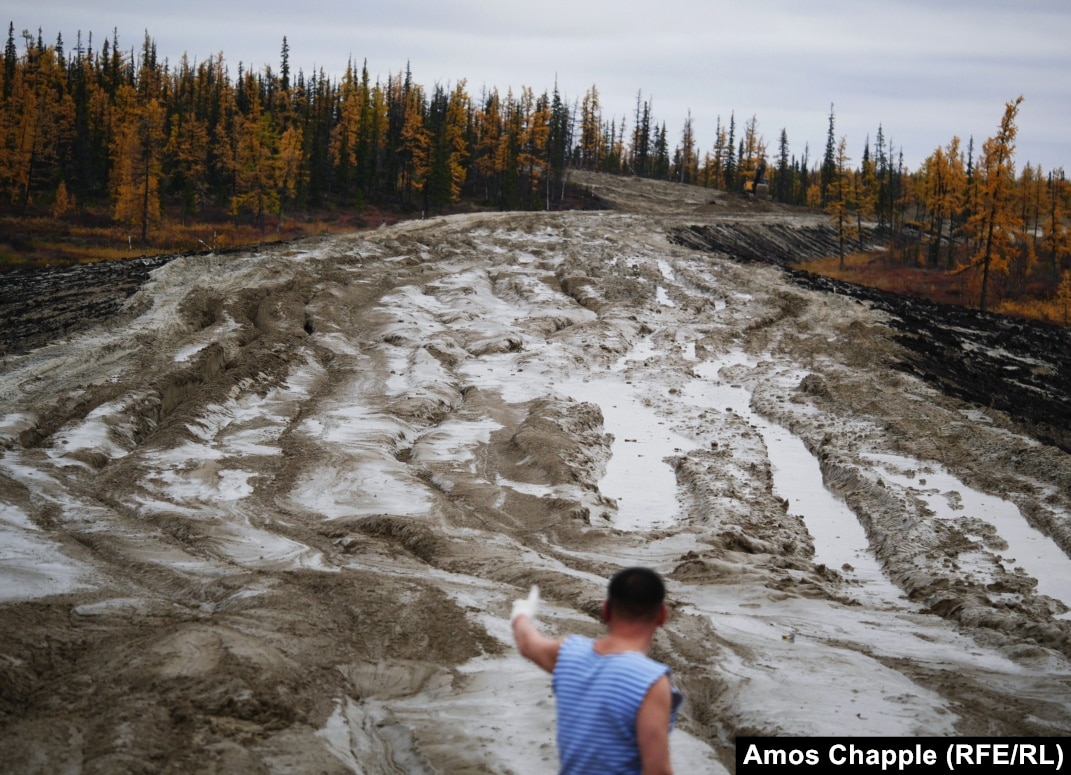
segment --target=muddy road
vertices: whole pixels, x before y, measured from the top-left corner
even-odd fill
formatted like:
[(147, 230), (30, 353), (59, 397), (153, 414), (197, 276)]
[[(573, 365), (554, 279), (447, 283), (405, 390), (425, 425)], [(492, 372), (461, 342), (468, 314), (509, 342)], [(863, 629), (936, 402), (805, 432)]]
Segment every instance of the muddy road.
[[(5, 305), (5, 323), (25, 325), (0, 362), (0, 752), (11, 772), (545, 772), (554, 770), (553, 707), (548, 680), (513, 651), (507, 620), (512, 600), (541, 585), (546, 631), (594, 633), (606, 577), (625, 564), (649, 564), (667, 575), (674, 613), (654, 646), (687, 696), (671, 748), (680, 772), (731, 772), (737, 734), (848, 735), (1065, 735), (1071, 732), (1071, 458), (1067, 451), (1067, 334), (1031, 351), (1037, 337), (989, 340), (958, 324), (955, 338), (930, 336), (888, 301), (829, 289), (706, 237), (729, 233), (803, 254), (830, 238), (822, 217), (653, 182), (577, 176), (613, 210), (579, 213), (466, 215), (237, 253), (174, 258), (118, 292), (119, 303), (74, 313), (63, 329), (39, 330)], [(1031, 402), (997, 400), (999, 386), (1031, 392)], [(995, 375), (981, 396), (971, 369)], [(1023, 371), (983, 365), (1014, 360)]]

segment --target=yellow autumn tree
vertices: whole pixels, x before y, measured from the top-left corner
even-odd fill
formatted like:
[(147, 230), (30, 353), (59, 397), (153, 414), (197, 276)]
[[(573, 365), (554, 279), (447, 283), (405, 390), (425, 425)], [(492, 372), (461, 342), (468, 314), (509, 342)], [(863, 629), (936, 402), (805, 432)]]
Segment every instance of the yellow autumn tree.
[(407, 204), (411, 202), (414, 188), (422, 185), (428, 170), (429, 161), (430, 137), (424, 119), (424, 97), (422, 89), (418, 86), (411, 86), (404, 96), (404, 114), (401, 132), (401, 144), (397, 151), (401, 164), (401, 177), (400, 186), (403, 196), (403, 201)]
[(834, 159), (834, 176), (827, 192), (826, 210), (831, 217), (838, 239), (840, 267), (844, 267), (847, 244), (856, 236), (856, 227), (851, 216), (853, 187), (852, 179), (853, 173), (849, 166), (850, 159), (847, 154), (846, 137), (841, 137)]
[(176, 113), (172, 118), (165, 153), (170, 171), (169, 189), (180, 196), (182, 217), (194, 215), (200, 211), (207, 192), (207, 168), (206, 159), (209, 146), (209, 138), (207, 124), (193, 115)]
[(466, 162), (469, 155), (466, 135), (469, 118), (472, 111), (470, 98), (465, 89), (466, 81), (461, 79), (450, 96), (446, 114), (445, 137), (447, 156), (447, 164), (450, 182), (450, 193), (451, 201), (457, 201), (460, 197), (461, 191), (467, 175)]
[(928, 215), (930, 240), (929, 261), (934, 266), (940, 265), (941, 243), (948, 243), (948, 264), (952, 263), (952, 239), (955, 226), (954, 219), (956, 214), (962, 207), (965, 194), (966, 178), (958, 137), (954, 137), (945, 149), (939, 146), (924, 162), (920, 171), (916, 196), (923, 205)]
[(277, 187), (278, 169), (277, 158), (279, 139), (271, 114), (263, 111), (255, 100), (248, 116), (244, 117), (238, 143), (236, 159), (236, 186), (231, 205), (234, 215), (243, 210), (251, 210), (256, 227), (263, 232), (267, 213), (279, 211), (279, 196)]
[(283, 132), (279, 142), (278, 156), (275, 167), (278, 208), (277, 213), (277, 231), (281, 230), (285, 205), (295, 199), (299, 188), (306, 178), (303, 162), (303, 132), (298, 126), (291, 126)]
[(165, 136), (165, 110), (155, 97), (141, 102), (133, 86), (124, 84), (119, 87), (116, 99), (116, 109), (111, 148), (113, 168), (110, 180), (114, 219), (129, 226), (140, 226), (142, 242), (146, 242), (149, 226), (158, 222), (161, 216), (159, 186), (162, 169), (161, 160)]
[(483, 100), (483, 108), (476, 114), (475, 169), (477, 177), (482, 183), (486, 201), (492, 201), (497, 195), (498, 185), (498, 149), (502, 132), (502, 120), (500, 100), (497, 90), (493, 89)]
[(539, 185), (538, 172), (543, 175), (545, 207), (549, 210), (551, 194), (549, 146), (553, 117), (550, 99), (545, 92), (535, 102), (533, 110), (529, 118), (528, 149), (529, 160), (528, 173), (530, 183), (534, 188)]
[(53, 218), (60, 218), (69, 212), (72, 207), (72, 202), (65, 181), (61, 181), (57, 189), (53, 202), (51, 210), (51, 214)]
[(853, 198), (856, 210), (856, 236), (859, 242), (858, 246), (860, 251), (864, 250), (863, 239), (863, 221), (872, 219), (876, 213), (877, 191), (877, 176), (875, 160), (870, 155), (869, 138), (864, 150), (863, 160), (857, 174), (853, 175)]
[(329, 159), (335, 170), (342, 187), (346, 187), (357, 168), (359, 136), (361, 125), (361, 91), (350, 61), (348, 65), (339, 88), (337, 112), (338, 116), (337, 122), (331, 132), (329, 148)]
[(1056, 304), (1062, 315), (1062, 321), (1064, 326), (1071, 324), (1071, 270), (1064, 270), (1062, 274), (1062, 279), (1056, 294)]
[(22, 60), (12, 59), (10, 72), (6, 72), (0, 112), (0, 185), (6, 198), (24, 209), (31, 205), (35, 191), (51, 190), (64, 175), (58, 168), (59, 159), (57, 153), (65, 137), (69, 136), (74, 119), (74, 104), (66, 90), (66, 73), (61, 59), (54, 46), (45, 47), (24, 30), (26, 53)]
[(603, 139), (601, 108), (597, 89), (594, 85), (585, 94), (581, 103), (580, 136), (579, 148), (581, 166), (588, 169), (599, 169), (602, 161)]
[(996, 135), (987, 139), (983, 145), (982, 153), (976, 172), (976, 200), (967, 227), (978, 246), (974, 255), (972, 265), (981, 268), (982, 277), (979, 307), (984, 312), (988, 307), (988, 297), (991, 274), (1008, 272), (1010, 256), (1015, 247), (1015, 233), (1022, 230), (1022, 220), (1014, 204), (1015, 177), (1014, 172), (1014, 157), (1017, 128), (1015, 122), (1023, 96), (1007, 103)]
[(757, 181), (755, 177), (760, 162), (764, 162), (766, 158), (766, 144), (765, 140), (758, 130), (757, 116), (753, 115), (745, 124), (745, 131), (742, 146), (738, 161), (738, 175), (741, 179), (749, 181), (754, 185)]

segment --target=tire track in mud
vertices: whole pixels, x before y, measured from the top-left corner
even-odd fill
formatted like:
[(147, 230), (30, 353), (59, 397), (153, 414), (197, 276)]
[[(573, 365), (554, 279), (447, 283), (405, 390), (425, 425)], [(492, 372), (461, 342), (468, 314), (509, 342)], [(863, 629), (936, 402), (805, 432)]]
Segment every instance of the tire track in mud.
[[(937, 398), (888, 365), (903, 354), (868, 308), (786, 285), (774, 268), (743, 265), (665, 242), (660, 221), (641, 216), (503, 214), (442, 219), (227, 259), (193, 258), (170, 262), (133, 301), (140, 314), (3, 362), (0, 387), (12, 401), (1, 428), (0, 518), (20, 508), (40, 535), (62, 542), (88, 568), (89, 589), (0, 606), (0, 752), (19, 772), (38, 760), (97, 768), (189, 770), (214, 762), (224, 769), (409, 771), (543, 769), (551, 733), (545, 710), (517, 701), (546, 692), (545, 682), (514, 655), (505, 622), (510, 601), (534, 582), (543, 586), (548, 630), (596, 632), (603, 579), (623, 563), (651, 564), (668, 573), (676, 611), (655, 652), (672, 666), (690, 700), (673, 745), (696, 772), (730, 764), (735, 733), (806, 733), (843, 711), (859, 733), (984, 727), (994, 734), (1028, 734), (1069, 725), (1067, 661), (1037, 634), (959, 618), (982, 646), (956, 634), (939, 617), (843, 605), (851, 590), (843, 575), (815, 567), (805, 522), (774, 494), (763, 440), (728, 408), (687, 405), (698, 363), (740, 348), (762, 358), (756, 368), (724, 375), (751, 391), (754, 410), (794, 430), (823, 461), (857, 465), (863, 451), (930, 452), (930, 430), (961, 418), (938, 444), (942, 461), (1055, 515), (1063, 502), (1039, 491), (1064, 474), (1057, 448), (1027, 449), (1010, 427), (968, 428), (959, 402)], [(641, 344), (651, 352), (621, 372), (667, 424), (697, 440), (672, 463), (686, 506), (677, 525), (653, 531), (617, 531), (599, 485), (611, 448), (599, 406), (570, 400), (557, 389), (566, 378), (602, 375)], [(76, 455), (59, 449), (103, 407), (95, 437), (87, 432)], [(994, 715), (993, 700), (1027, 686), (1030, 698)], [(985, 609), (984, 590), (957, 586), (951, 574), (947, 588)], [(807, 370), (810, 381), (786, 385), (778, 370)], [(1022, 661), (1005, 673), (994, 655), (1008, 653)], [(1016, 457), (998, 482), (985, 468)], [(892, 544), (903, 531), (893, 518), (885, 528)], [(1015, 480), (1029, 470), (1038, 493)], [(876, 520), (885, 504), (859, 506)], [(853, 701), (870, 697), (862, 720)], [(791, 704), (807, 696), (806, 714)]]

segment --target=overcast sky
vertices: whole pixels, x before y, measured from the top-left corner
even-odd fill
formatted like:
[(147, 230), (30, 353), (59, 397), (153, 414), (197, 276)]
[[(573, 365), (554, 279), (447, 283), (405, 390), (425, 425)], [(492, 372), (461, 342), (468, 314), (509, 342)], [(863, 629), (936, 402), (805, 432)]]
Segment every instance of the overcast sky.
[(630, 127), (638, 91), (652, 101), (655, 119), (666, 124), (671, 140), (678, 143), (686, 114), (690, 111), (702, 151), (712, 147), (718, 115), (725, 123), (734, 111), (738, 126), (754, 115), (772, 157), (784, 127), (793, 154), (800, 155), (808, 143), (812, 162), (821, 160), (832, 102), (837, 139), (845, 135), (855, 165), (869, 136), (872, 143), (879, 125), (911, 167), (958, 134), (964, 143), (973, 134), (976, 150), (995, 132), (1006, 102), (1022, 94), (1016, 162), (1071, 169), (1071, 3), (1066, 0), (613, 0), (259, 0), (241, 3), (224, 0), (0, 0), (3, 20), (13, 22), (20, 47), (22, 29), (41, 30), (47, 43), (61, 33), (68, 50), (92, 31), (95, 50), (117, 28), (122, 49), (139, 48), (146, 31), (156, 40), (158, 56), (177, 62), (183, 53), (199, 62), (221, 51), (235, 76), (239, 62), (278, 70), (283, 36), (289, 41), (291, 71), (342, 73), (348, 60), (367, 61), (371, 75), (382, 80), (410, 65), (415, 81), (427, 87), (466, 79), (472, 97), (484, 88), (552, 90), (556, 78), (562, 94), (574, 101), (594, 84), (599, 90), (605, 118), (627, 116)]

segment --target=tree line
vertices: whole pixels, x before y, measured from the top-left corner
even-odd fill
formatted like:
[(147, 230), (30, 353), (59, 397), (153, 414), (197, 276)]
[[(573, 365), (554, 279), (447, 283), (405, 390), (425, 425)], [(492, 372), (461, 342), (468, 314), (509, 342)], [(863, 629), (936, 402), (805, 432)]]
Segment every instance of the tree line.
[(260, 226), (291, 211), (328, 206), (352, 207), (373, 201), (434, 212), (467, 196), (505, 208), (545, 207), (559, 198), (570, 151), (573, 114), (558, 93), (536, 95), (530, 87), (503, 95), (493, 89), (473, 99), (462, 80), (449, 89), (437, 83), (430, 91), (414, 81), (408, 69), (381, 82), (350, 62), (342, 78), (291, 72), (288, 45), (284, 37), (278, 71), (268, 66), (258, 72), (239, 66), (234, 78), (221, 54), (195, 64), (184, 55), (176, 66), (159, 59), (154, 41), (146, 35), (139, 51), (123, 51), (115, 34), (97, 49), (79, 39), (68, 54), (61, 35), (53, 45), (24, 31), (21, 51), (10, 25), (0, 76), (0, 204), (17, 212), (48, 206), (55, 215), (106, 204), (115, 220), (140, 228), (143, 235), (168, 211), (190, 219), (212, 206), (250, 217)]
[(882, 182), (880, 131), (876, 159), (865, 146), (860, 167), (852, 168), (844, 137), (834, 145), (834, 117), (831, 109), (827, 155), (821, 169), (831, 183), (822, 198), (841, 239), (841, 264), (848, 244), (861, 237), (863, 221), (876, 221), (877, 231), (891, 235), (893, 251), (907, 264), (955, 273), (974, 271), (979, 275), (978, 306), (983, 311), (989, 308), (993, 282), (999, 277), (1004, 292), (1011, 297), (1028, 296), (1028, 284), (1039, 286), (1042, 293), (1054, 293), (1062, 307), (1062, 321), (1067, 324), (1071, 315), (1071, 239), (1066, 220), (1071, 191), (1063, 168), (1047, 171), (1028, 162), (1017, 174), (1015, 165), (1016, 121), (1023, 97), (1007, 101), (995, 134), (986, 139), (976, 155), (972, 136), (965, 147), (958, 136), (933, 151), (914, 172), (899, 171), (892, 186)]
[[(690, 114), (678, 139), (654, 117), (651, 100), (638, 93), (634, 121), (604, 117), (596, 85), (571, 104), (555, 89), (537, 95), (529, 86), (503, 95), (493, 88), (470, 96), (465, 82), (426, 89), (407, 70), (373, 82), (366, 67), (350, 62), (341, 78), (291, 71), (287, 40), (283, 39), (279, 66), (252, 70), (239, 65), (234, 77), (221, 54), (195, 64), (184, 54), (176, 66), (158, 57), (155, 43), (147, 33), (139, 49), (123, 50), (116, 31), (97, 49), (79, 37), (69, 53), (60, 34), (52, 44), (24, 30), (20, 47), (11, 23), (0, 73), (0, 205), (18, 212), (47, 207), (57, 214), (106, 204), (115, 220), (147, 231), (167, 211), (189, 219), (211, 206), (250, 216), (261, 226), (289, 211), (380, 202), (436, 212), (464, 197), (507, 209), (551, 207), (564, 197), (565, 170), (571, 167), (679, 181), (731, 191), (743, 191), (767, 165), (767, 147), (754, 116), (738, 129), (734, 113), (724, 125), (719, 116), (711, 149), (702, 152)], [(767, 172), (777, 202), (811, 204), (820, 181), (823, 200), (827, 180), (809, 167), (807, 150), (798, 158), (789, 152), (787, 133), (782, 129), (776, 159)], [(891, 191), (899, 180), (878, 132), (878, 171)]]
[(552, 208), (563, 199), (568, 167), (670, 180), (742, 193), (762, 182), (773, 201), (829, 209), (845, 252), (860, 237), (864, 221), (894, 240), (908, 260), (953, 271), (980, 266), (985, 287), (992, 271), (1022, 283), (1041, 265), (1055, 282), (1070, 252), (1064, 218), (1070, 192), (1062, 168), (1046, 172), (1028, 163), (1017, 176), (1014, 161), (1015, 117), (1021, 100), (1009, 103), (997, 134), (975, 156), (973, 138), (965, 147), (956, 137), (910, 172), (879, 124), (873, 144), (868, 136), (854, 167), (844, 139), (836, 140), (833, 106), (822, 159), (792, 153), (786, 129), (781, 129), (775, 149), (770, 149), (754, 115), (738, 126), (735, 112), (715, 123), (711, 147), (702, 149), (691, 114), (677, 136), (655, 118), (651, 99), (638, 92), (633, 116), (605, 118), (596, 85), (571, 103), (555, 88), (538, 94), (529, 86), (502, 94), (493, 87), (471, 96), (464, 81), (428, 89), (415, 82), (408, 68), (381, 81), (351, 61), (341, 77), (291, 71), (288, 42), (283, 38), (278, 68), (247, 69), (240, 63), (233, 77), (221, 53), (202, 62), (161, 60), (147, 32), (139, 49), (123, 50), (116, 31), (97, 48), (79, 36), (69, 53), (60, 34), (53, 44), (23, 30), (20, 47), (11, 23), (0, 69), (0, 207), (17, 213), (50, 211), (54, 216), (106, 208), (111, 218), (145, 235), (165, 216), (194, 221), (208, 209), (245, 217), (263, 229), (293, 212), (376, 203), (436, 213), (463, 199), (506, 209)]

